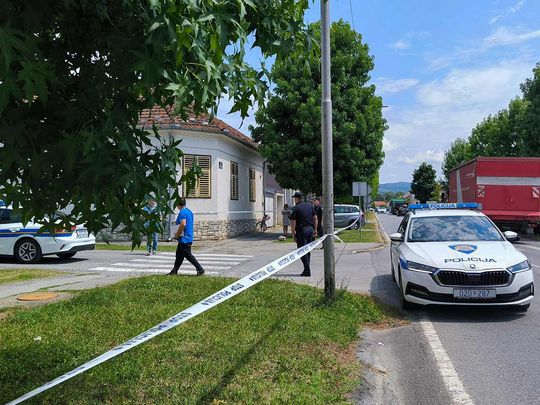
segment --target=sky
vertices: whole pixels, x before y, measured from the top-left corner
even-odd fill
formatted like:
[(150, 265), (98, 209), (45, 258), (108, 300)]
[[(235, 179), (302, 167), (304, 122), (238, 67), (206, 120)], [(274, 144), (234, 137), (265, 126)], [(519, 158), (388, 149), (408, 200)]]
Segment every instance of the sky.
[[(376, 94), (383, 98), (383, 114), (389, 126), (383, 140), (385, 159), (380, 171), (380, 183), (412, 181), (412, 173), (423, 161), (430, 162), (442, 178), (441, 165), (445, 152), (456, 138), (467, 138), (476, 124), (489, 115), (507, 107), (510, 100), (521, 94), (519, 85), (532, 75), (532, 69), (540, 60), (540, 0), (450, 0), (444, 1), (417, 0), (330, 0), (331, 21), (342, 19), (350, 23), (368, 45), (376, 66), (371, 73), (371, 82), (377, 86)], [(228, 102), (224, 101), (218, 113), (219, 117), (249, 135), (248, 125), (255, 124), (254, 111), (242, 122), (238, 115), (227, 115)], [(315, 0), (306, 15), (306, 22), (316, 22), (320, 17), (320, 2)], [(248, 56), (248, 62), (257, 63), (259, 56), (255, 51)]]

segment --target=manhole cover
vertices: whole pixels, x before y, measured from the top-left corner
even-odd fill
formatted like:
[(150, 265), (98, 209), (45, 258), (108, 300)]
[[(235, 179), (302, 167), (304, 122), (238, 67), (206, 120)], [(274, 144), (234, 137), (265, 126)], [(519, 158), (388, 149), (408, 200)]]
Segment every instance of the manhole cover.
[(58, 293), (48, 292), (37, 292), (39, 293), (34, 293), (22, 294), (18, 296), (17, 295), (17, 300), (22, 301), (34, 301), (47, 300), (55, 298), (59, 296), (59, 294)]

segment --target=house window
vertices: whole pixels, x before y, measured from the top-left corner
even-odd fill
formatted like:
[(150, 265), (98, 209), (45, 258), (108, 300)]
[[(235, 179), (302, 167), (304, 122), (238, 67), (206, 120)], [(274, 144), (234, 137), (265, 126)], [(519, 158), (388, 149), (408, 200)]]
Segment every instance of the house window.
[(211, 198), (211, 156), (205, 155), (190, 155), (186, 154), (184, 157), (183, 174), (185, 175), (194, 164), (196, 162), (197, 166), (201, 169), (202, 175), (198, 177), (193, 188), (190, 190), (189, 194), (186, 194), (186, 186), (184, 182), (184, 197), (193, 198)]
[(256, 181), (255, 170), (251, 168), (249, 168), (249, 198), (251, 202), (255, 202), (256, 200)]
[(239, 198), (239, 192), (238, 171), (238, 163), (234, 162), (231, 161), (230, 166), (231, 167), (230, 172), (230, 190), (231, 200), (238, 200)]

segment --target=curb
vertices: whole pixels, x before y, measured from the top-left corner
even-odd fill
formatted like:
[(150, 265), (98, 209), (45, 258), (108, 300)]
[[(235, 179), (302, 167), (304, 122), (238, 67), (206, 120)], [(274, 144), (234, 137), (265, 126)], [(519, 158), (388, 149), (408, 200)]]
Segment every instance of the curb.
[(353, 254), (371, 252), (381, 250), (387, 247), (389, 245), (385, 244), (380, 244), (379, 246), (372, 248), (364, 249), (360, 249), (352, 251)]
[(388, 236), (377, 215), (375, 213), (375, 217), (377, 221), (379, 233), (384, 241), (385, 245), (387, 245), (390, 243), (390, 239)]

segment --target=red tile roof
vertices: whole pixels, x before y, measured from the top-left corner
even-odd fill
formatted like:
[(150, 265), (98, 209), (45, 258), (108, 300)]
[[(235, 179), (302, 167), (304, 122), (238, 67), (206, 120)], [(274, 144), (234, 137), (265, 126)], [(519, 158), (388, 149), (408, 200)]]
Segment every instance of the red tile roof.
[(139, 118), (139, 126), (151, 128), (153, 124), (159, 129), (171, 128), (207, 132), (218, 133), (223, 134), (252, 148), (256, 149), (259, 146), (251, 138), (216, 117), (211, 118), (206, 114), (195, 115), (192, 113), (188, 113), (188, 119), (184, 120), (179, 116), (174, 114), (174, 107), (168, 107), (166, 108), (155, 106), (151, 109), (144, 109)]

